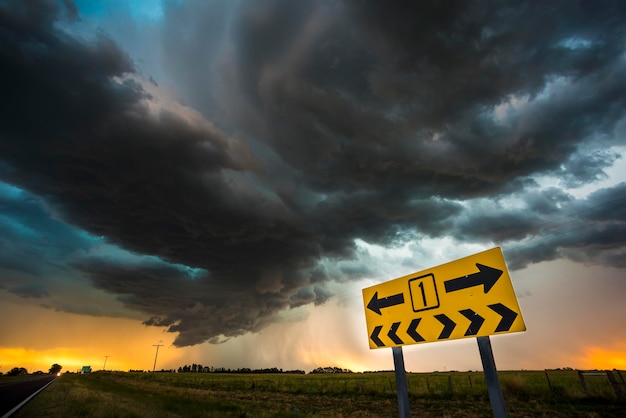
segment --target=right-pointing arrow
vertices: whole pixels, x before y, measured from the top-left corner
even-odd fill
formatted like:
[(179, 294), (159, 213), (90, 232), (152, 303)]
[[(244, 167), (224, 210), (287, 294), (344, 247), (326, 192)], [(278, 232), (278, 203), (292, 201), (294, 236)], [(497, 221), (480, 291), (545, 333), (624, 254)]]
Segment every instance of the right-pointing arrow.
[(381, 347), (385, 346), (384, 342), (378, 337), (379, 334), (382, 329), (382, 326), (376, 326), (370, 336), (370, 339), (377, 345), (375, 346)]
[(452, 321), (449, 317), (444, 314), (438, 314), (440, 315), (435, 315), (435, 318), (444, 325), (444, 328), (438, 338), (439, 340), (449, 338), (456, 326), (456, 323)]
[(512, 310), (501, 303), (496, 304), (489, 305), (487, 306), (500, 315), (502, 318), (495, 330), (495, 332), (507, 331), (510, 329), (519, 313)]
[(465, 309), (465, 310), (458, 311), (467, 318), (467, 319), (471, 321), (469, 326), (467, 330), (463, 336), (469, 336), (476, 335), (479, 331), (481, 327), (485, 320), (485, 319), (472, 310), (470, 309)]
[(421, 318), (416, 318), (411, 321), (407, 330), (407, 334), (416, 342), (426, 341), (425, 340), (417, 331), (417, 328), (421, 320)]
[(488, 293), (502, 275), (503, 271), (498, 269), (494, 268), (478, 263), (475, 264), (479, 271), (475, 273), (449, 280), (444, 282), (444, 286), (447, 293), (467, 289), (476, 286), (483, 285), (483, 290), (485, 294)]

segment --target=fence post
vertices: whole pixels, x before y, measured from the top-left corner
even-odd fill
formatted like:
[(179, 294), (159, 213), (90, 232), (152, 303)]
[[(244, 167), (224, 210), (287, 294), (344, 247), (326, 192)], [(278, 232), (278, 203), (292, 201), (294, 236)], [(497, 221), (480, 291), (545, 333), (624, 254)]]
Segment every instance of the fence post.
[(612, 371), (606, 370), (606, 374), (615, 392), (617, 397), (621, 399), (625, 397), (626, 395), (623, 389), (617, 381)]
[(581, 382), (583, 388), (585, 392), (588, 396), (591, 396), (591, 394), (586, 382), (582, 371), (578, 370), (578, 375)]
[(547, 370), (544, 370), (545, 375), (548, 383), (549, 388), (552, 393), (553, 390), (553, 386), (552, 388), (551, 382), (548, 375)]

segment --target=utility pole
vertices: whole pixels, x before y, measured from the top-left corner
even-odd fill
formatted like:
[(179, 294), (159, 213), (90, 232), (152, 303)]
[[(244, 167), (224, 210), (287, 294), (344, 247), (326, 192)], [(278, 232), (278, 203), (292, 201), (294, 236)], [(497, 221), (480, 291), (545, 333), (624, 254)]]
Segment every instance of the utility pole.
[(103, 371), (107, 370), (106, 369), (106, 364), (108, 357), (111, 357), (107, 355), (108, 356), (104, 356), (105, 358), (104, 364), (103, 367)]
[(155, 359), (154, 361), (153, 372), (155, 372), (157, 359), (159, 348), (160, 347), (164, 345), (162, 344), (155, 344), (157, 345), (152, 345), (157, 348), (156, 349)]

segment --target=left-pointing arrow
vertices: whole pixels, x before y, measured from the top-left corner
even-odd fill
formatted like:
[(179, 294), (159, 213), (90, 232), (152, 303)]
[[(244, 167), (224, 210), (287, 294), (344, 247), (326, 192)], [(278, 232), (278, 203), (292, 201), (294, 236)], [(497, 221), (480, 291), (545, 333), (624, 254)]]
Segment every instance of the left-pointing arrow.
[(378, 298), (378, 292), (375, 292), (372, 298), (368, 304), (367, 308), (380, 315), (382, 315), (380, 309), (402, 304), (404, 303), (404, 294), (402, 293), (394, 295), (384, 298)]
[(395, 344), (404, 344), (404, 342), (397, 335), (397, 331), (401, 323), (400, 322), (396, 322), (391, 325), (391, 326), (390, 330), (387, 335)]
[(425, 339), (417, 332), (417, 328), (421, 320), (421, 318), (416, 318), (411, 321), (407, 330), (407, 334), (417, 343), (418, 342), (425, 341)]
[(378, 347), (382, 347), (385, 345), (383, 341), (379, 339), (379, 334), (382, 329), (382, 326), (376, 326), (370, 336), (370, 338)]

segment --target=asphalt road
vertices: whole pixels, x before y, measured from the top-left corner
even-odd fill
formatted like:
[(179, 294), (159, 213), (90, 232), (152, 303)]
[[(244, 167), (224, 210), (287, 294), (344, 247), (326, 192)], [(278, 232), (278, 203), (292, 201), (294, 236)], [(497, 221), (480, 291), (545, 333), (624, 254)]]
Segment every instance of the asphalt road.
[(3, 382), (0, 383), (0, 417), (2, 417), (32, 394), (57, 377), (54, 375), (45, 375), (43, 376), (32, 376), (15, 381)]

